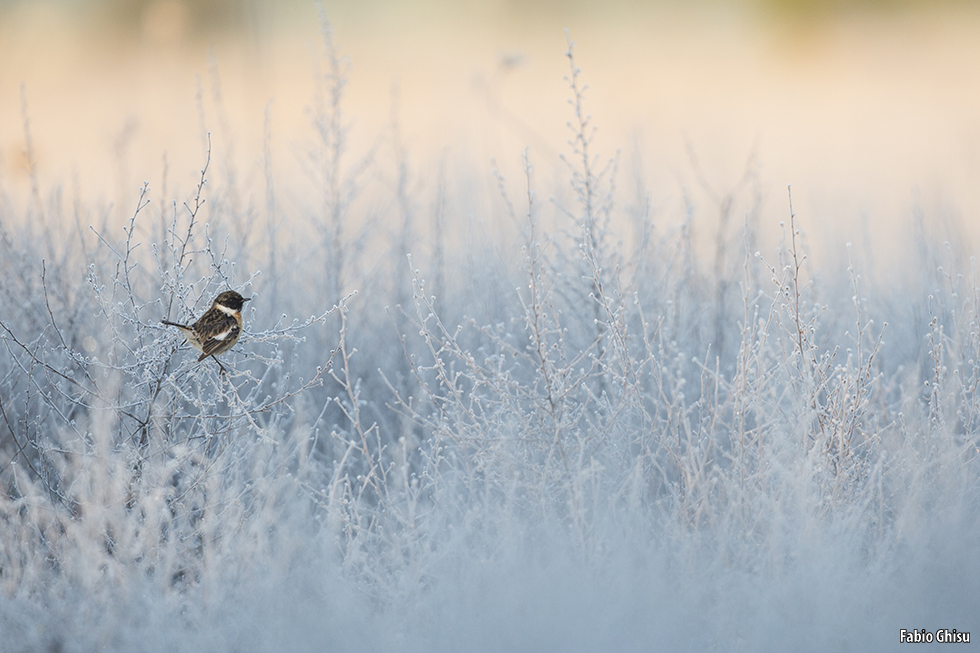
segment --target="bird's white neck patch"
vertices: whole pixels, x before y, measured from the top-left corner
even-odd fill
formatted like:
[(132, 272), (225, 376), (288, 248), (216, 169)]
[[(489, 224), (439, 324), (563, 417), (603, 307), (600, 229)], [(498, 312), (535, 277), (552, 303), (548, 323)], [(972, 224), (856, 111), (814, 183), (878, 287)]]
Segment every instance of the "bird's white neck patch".
[(223, 305), (219, 304), (215, 304), (216, 308), (227, 315), (231, 316), (235, 316), (237, 312), (233, 309)]

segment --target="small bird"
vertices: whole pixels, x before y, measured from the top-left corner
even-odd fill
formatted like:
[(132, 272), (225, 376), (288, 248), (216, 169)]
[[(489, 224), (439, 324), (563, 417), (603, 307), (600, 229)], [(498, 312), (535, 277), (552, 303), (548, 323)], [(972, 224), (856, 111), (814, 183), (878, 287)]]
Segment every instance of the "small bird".
[(211, 307), (195, 322), (190, 326), (163, 320), (163, 324), (177, 327), (184, 335), (189, 343), (203, 354), (198, 358), (199, 363), (211, 355), (218, 364), (223, 374), (227, 372), (216, 356), (223, 353), (233, 347), (239, 339), (242, 326), (242, 317), (241, 310), (245, 302), (252, 300), (234, 291), (224, 291), (216, 297)]

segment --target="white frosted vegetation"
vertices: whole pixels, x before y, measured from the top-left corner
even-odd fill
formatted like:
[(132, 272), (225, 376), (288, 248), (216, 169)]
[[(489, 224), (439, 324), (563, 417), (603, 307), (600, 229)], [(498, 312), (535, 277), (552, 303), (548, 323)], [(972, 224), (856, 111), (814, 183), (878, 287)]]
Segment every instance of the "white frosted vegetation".
[[(969, 254), (922, 239), (910, 253), (911, 281), (900, 287), (863, 281), (860, 262), (839, 270), (809, 259), (800, 215), (760, 215), (746, 185), (680, 215), (655, 215), (639, 179), (633, 196), (619, 188), (622, 162), (596, 157), (582, 83), (569, 46), (571, 114), (565, 189), (540, 188), (528, 153), (520, 185), (497, 174), (502, 200), (493, 206), (505, 233), (459, 227), (473, 201), (445, 168), (428, 188), (393, 134), (395, 164), (381, 200), (364, 198), (382, 152), (347, 153), (342, 102), (346, 71), (326, 31), (323, 88), (314, 108), (307, 188), (286, 217), (268, 151), (257, 197), (207, 163), (188, 198), (155, 203), (146, 187), (123, 231), (104, 224), (88, 231), (85, 210), (67, 211), (57, 193), (26, 208), (0, 204), (0, 341), (0, 629), (3, 651), (638, 650), (892, 650), (901, 628), (970, 630), (980, 588), (977, 472), (980, 368), (980, 293)], [(158, 320), (196, 317), (228, 286), (251, 295), (242, 342), (223, 358), (229, 374), (191, 354)]]

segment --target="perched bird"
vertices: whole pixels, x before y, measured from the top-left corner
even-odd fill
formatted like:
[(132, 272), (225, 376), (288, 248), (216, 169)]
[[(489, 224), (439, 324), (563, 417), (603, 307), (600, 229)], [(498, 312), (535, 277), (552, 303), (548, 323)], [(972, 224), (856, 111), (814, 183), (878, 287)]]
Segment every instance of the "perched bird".
[(192, 346), (202, 352), (197, 361), (202, 361), (209, 356), (214, 357), (223, 374), (227, 372), (216, 356), (225, 352), (235, 345), (241, 335), (242, 321), (241, 310), (245, 302), (251, 300), (234, 291), (224, 291), (216, 297), (211, 307), (192, 326), (162, 320), (163, 324), (176, 327), (181, 331)]

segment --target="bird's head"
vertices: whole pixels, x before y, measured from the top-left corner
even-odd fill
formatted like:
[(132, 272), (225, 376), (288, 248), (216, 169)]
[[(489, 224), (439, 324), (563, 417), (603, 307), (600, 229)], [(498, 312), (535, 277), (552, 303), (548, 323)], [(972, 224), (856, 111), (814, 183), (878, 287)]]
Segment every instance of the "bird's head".
[(245, 302), (250, 301), (251, 298), (243, 298), (242, 295), (235, 291), (225, 291), (218, 295), (214, 301), (214, 305), (224, 307), (236, 311), (240, 311), (242, 308)]

